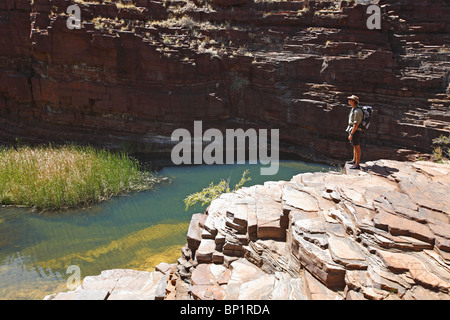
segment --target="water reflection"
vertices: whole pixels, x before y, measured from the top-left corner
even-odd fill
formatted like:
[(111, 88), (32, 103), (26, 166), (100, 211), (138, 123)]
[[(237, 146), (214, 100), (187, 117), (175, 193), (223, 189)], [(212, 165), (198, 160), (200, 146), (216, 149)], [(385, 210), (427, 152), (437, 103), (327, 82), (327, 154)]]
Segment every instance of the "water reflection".
[(54, 272), (49, 268), (45, 269), (40, 266), (37, 266), (33, 258), (33, 257), (18, 252), (7, 256), (4, 260), (0, 261), (0, 295), (2, 299), (42, 299), (42, 293), (60, 289), (61, 290), (65, 290), (65, 281), (60, 272)]

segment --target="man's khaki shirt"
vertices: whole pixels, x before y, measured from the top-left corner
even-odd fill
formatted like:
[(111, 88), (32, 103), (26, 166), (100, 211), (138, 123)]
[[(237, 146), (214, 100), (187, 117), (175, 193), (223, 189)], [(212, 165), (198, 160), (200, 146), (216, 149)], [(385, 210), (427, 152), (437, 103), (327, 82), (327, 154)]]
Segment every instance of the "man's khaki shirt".
[(350, 113), (349, 112), (348, 123), (347, 132), (351, 132), (353, 128), (354, 124), (358, 123), (359, 124), (357, 130), (362, 131), (361, 127), (360, 126), (362, 122), (363, 118), (363, 113), (361, 109), (357, 107), (354, 108), (353, 107)]

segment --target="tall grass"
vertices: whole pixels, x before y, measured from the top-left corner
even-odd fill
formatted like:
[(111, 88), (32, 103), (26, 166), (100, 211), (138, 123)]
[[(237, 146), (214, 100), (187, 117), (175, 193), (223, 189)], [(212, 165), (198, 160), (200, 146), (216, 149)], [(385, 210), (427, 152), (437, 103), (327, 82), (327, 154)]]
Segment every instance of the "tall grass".
[(51, 210), (65, 208), (86, 206), (125, 192), (138, 191), (152, 188), (161, 179), (142, 169), (138, 161), (129, 157), (124, 153), (113, 153), (103, 149), (99, 149), (89, 146), (66, 145), (62, 146), (46, 145), (32, 148), (27, 146), (11, 147), (0, 147), (0, 204), (24, 206), (42, 210)]

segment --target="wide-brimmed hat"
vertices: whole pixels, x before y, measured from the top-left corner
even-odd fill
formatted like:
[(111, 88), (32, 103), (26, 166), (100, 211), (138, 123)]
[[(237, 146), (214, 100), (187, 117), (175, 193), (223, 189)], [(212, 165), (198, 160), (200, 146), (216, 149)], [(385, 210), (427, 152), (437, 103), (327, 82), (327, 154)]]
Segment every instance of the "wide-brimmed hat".
[(347, 99), (355, 101), (357, 103), (359, 103), (359, 97), (355, 96), (357, 95), (352, 95), (348, 97), (347, 98)]

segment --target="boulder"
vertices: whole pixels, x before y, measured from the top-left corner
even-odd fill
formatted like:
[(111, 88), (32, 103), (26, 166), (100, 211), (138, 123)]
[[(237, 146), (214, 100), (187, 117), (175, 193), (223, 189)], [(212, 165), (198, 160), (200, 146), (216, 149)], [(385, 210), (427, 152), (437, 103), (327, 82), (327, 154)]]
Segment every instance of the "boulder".
[(207, 215), (198, 213), (197, 214), (193, 214), (190, 223), (189, 228), (187, 234), (187, 240), (189, 249), (195, 252), (199, 246), (202, 239), (202, 233), (203, 229), (202, 227), (207, 219)]
[(283, 219), (288, 217), (284, 215), (283, 210), (281, 203), (270, 201), (261, 200), (257, 203), (256, 208), (256, 214), (257, 226), (256, 230), (258, 239), (268, 239), (285, 240), (285, 227), (287, 227), (283, 225)]
[(196, 252), (195, 256), (196, 260), (200, 263), (211, 263), (213, 258), (213, 255), (215, 251), (215, 247), (216, 247), (214, 239), (202, 239), (201, 243)]

